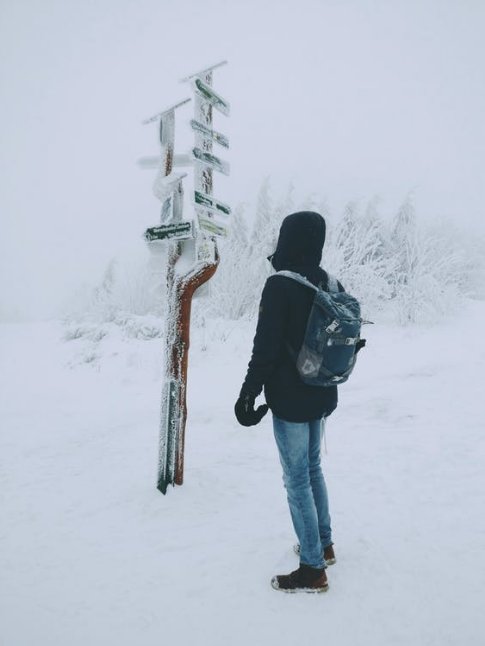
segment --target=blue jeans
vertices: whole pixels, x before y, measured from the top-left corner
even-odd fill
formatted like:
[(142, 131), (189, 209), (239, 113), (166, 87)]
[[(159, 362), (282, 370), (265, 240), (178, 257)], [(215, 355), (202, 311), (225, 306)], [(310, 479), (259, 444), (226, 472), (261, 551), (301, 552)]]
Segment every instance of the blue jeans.
[(315, 568), (326, 567), (323, 555), (323, 548), (332, 544), (331, 530), (327, 490), (320, 463), (321, 419), (303, 423), (296, 423), (283, 420), (273, 415), (273, 426), (281, 464), (283, 468), (283, 481), (285, 486), (294, 529), (300, 544), (300, 562)]

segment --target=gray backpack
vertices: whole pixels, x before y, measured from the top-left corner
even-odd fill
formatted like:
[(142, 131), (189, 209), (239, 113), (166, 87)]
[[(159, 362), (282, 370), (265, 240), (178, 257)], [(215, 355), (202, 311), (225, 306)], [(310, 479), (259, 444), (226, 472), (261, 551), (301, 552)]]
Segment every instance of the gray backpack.
[(291, 347), (287, 347), (295, 361), (298, 372), (303, 382), (309, 385), (322, 386), (329, 386), (341, 384), (347, 380), (355, 365), (358, 344), (362, 345), (366, 342), (360, 339), (360, 334), (362, 321), (361, 316), (360, 305), (356, 298), (345, 292), (340, 292), (337, 280), (328, 274), (328, 292), (316, 287), (304, 277), (297, 273), (284, 270), (276, 274), (288, 277), (315, 291), (313, 303), (310, 313), (302, 346), (297, 353)]

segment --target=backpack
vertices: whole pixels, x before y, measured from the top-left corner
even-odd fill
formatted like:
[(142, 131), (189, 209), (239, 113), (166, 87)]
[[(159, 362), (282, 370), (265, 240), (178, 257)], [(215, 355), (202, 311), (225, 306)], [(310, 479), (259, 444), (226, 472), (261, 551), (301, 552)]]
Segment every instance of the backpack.
[(288, 350), (295, 361), (297, 370), (303, 382), (309, 385), (320, 386), (329, 386), (341, 384), (348, 379), (356, 363), (357, 346), (362, 347), (365, 341), (360, 338), (362, 320), (359, 301), (346, 292), (340, 292), (337, 280), (328, 274), (328, 292), (317, 287), (298, 273), (284, 270), (277, 272), (277, 275), (286, 276), (316, 291), (309, 316), (302, 346), (298, 353), (288, 345)]

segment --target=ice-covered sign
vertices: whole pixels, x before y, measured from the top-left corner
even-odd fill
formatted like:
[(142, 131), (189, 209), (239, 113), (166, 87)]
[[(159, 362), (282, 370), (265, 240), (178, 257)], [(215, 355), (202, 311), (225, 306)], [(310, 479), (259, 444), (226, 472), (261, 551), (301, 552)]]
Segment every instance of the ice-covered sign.
[(230, 111), (230, 104), (222, 97), (217, 93), (214, 90), (211, 86), (207, 84), (200, 78), (195, 78), (193, 81), (194, 89), (197, 95), (209, 103), (223, 114), (229, 117)]
[(209, 152), (205, 152), (199, 148), (195, 147), (192, 150), (192, 154), (195, 160), (220, 172), (225, 175), (229, 175), (230, 171), (230, 167), (229, 163), (223, 160)]
[(229, 148), (229, 141), (227, 137), (223, 134), (217, 131), (210, 129), (194, 119), (192, 119), (190, 123), (193, 130), (201, 134), (208, 139), (213, 141), (226, 148)]
[(227, 228), (222, 224), (218, 222), (213, 218), (209, 218), (199, 214), (198, 221), (199, 225), (203, 230), (212, 235), (219, 236), (227, 236)]
[(202, 206), (209, 210), (215, 214), (220, 215), (230, 215), (231, 211), (230, 206), (208, 195), (196, 190), (195, 193), (195, 201), (196, 205)]
[[(160, 156), (146, 156), (138, 159), (137, 163), (141, 169), (156, 169), (160, 167)], [(173, 153), (172, 163), (173, 167), (185, 167), (193, 165), (193, 160), (191, 156), (185, 153)]]
[(193, 225), (193, 221), (186, 221), (184, 222), (180, 222), (148, 228), (145, 233), (145, 237), (147, 241), (151, 242), (159, 240), (182, 240), (189, 239), (194, 237)]
[[(163, 124), (163, 119), (168, 115), (178, 108), (188, 103), (192, 99), (188, 98), (179, 102), (160, 112), (149, 118), (145, 119), (142, 123), (144, 125), (157, 121), (161, 121)], [(161, 127), (162, 130), (162, 124)]]

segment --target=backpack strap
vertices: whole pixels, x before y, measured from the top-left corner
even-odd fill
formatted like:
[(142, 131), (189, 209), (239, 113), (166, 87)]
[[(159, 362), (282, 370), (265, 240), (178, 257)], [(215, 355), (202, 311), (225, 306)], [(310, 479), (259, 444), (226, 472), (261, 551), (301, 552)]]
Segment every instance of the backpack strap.
[[(275, 273), (278, 275), (292, 279), (307, 287), (309, 287), (318, 293), (319, 289), (304, 277), (298, 273), (287, 270), (282, 270)], [(288, 340), (286, 342), (286, 347), (290, 356), (296, 365), (298, 354), (292, 347)]]
[[(304, 285), (311, 288), (316, 291), (320, 290), (303, 276), (295, 272), (287, 270), (277, 271), (275, 275), (281, 275), (286, 277), (291, 278)], [(337, 293), (341, 290), (339, 290), (338, 280), (334, 276), (327, 272), (328, 282), (328, 291), (331, 293)]]
[(287, 270), (277, 271), (275, 275), (279, 275), (294, 279), (296, 281), (318, 292), (318, 288), (309, 281), (303, 276), (295, 272)]

